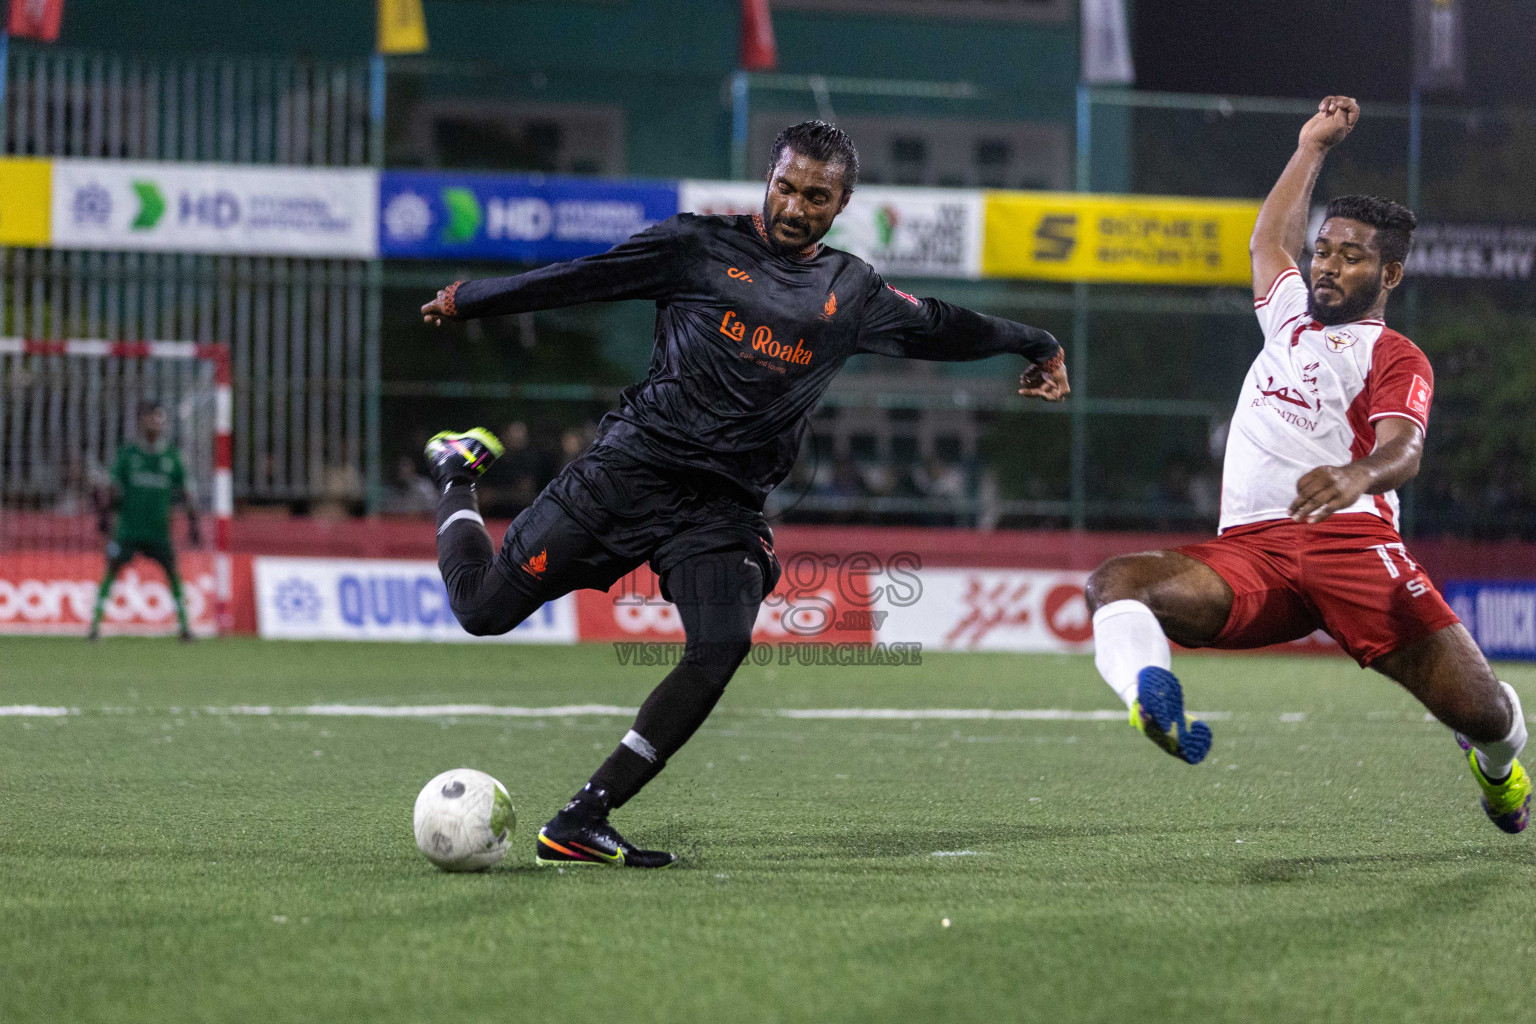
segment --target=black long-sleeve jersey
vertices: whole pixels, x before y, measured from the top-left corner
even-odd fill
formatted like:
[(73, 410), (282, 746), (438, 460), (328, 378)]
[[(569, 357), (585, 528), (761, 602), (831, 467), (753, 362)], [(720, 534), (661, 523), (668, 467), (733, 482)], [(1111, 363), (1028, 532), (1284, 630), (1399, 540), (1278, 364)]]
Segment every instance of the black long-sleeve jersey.
[(862, 259), (825, 245), (797, 254), (784, 254), (768, 242), (759, 217), (679, 215), (637, 234), (606, 253), (548, 266), (515, 277), (459, 282), (449, 290), (450, 316), (471, 318), (527, 312), (594, 301), (645, 299), (657, 302), (655, 346), (647, 378), (621, 392), (619, 407), (602, 419), (598, 444), (619, 448), (644, 461), (725, 476), (762, 502), (793, 466), (812, 410), (844, 362), (857, 352), (946, 361), (976, 360), (1007, 352), (1045, 363), (1061, 352), (1056, 339), (1046, 331), (978, 313), (936, 299), (917, 299), (890, 286)]

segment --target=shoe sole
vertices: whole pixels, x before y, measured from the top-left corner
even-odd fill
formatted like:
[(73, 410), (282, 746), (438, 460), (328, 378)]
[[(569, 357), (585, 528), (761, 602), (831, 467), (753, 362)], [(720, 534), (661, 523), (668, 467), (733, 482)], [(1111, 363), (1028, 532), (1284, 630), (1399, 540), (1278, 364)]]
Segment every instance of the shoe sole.
[(1171, 728), (1175, 729), (1180, 749), (1173, 755), (1192, 765), (1200, 763), (1208, 754), (1213, 738), (1209, 726), (1203, 721), (1187, 722), (1184, 709), (1182, 688), (1176, 677), (1169, 671), (1156, 667), (1149, 667), (1142, 670), (1138, 677), (1138, 702), (1157, 728), (1165, 734)]
[(535, 865), (543, 867), (585, 866), (592, 867), (619, 867), (623, 865), (596, 861), (585, 860), (547, 859), (536, 854), (535, 859)]

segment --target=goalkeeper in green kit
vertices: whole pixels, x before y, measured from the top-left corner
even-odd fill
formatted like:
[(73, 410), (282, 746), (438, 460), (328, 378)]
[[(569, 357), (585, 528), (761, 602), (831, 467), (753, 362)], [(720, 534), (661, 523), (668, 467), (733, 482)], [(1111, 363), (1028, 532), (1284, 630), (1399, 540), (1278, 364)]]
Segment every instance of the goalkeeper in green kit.
[[(171, 538), (170, 510), (173, 503), (183, 503), (188, 521), (188, 538), (194, 546), (200, 544), (199, 522), (180, 452), (172, 446), (160, 444), (168, 421), (165, 411), (158, 403), (146, 401), (139, 406), (139, 441), (126, 441), (119, 447), (111, 473), (111, 498), (101, 506), (98, 527), (110, 539), (106, 549), (107, 566), (97, 594), (88, 637), (98, 639), (100, 625), (114, 578), (136, 553), (141, 553), (158, 563), (165, 572), (176, 607), (181, 641), (192, 640)], [(116, 514), (115, 531), (111, 523), (114, 510)]]

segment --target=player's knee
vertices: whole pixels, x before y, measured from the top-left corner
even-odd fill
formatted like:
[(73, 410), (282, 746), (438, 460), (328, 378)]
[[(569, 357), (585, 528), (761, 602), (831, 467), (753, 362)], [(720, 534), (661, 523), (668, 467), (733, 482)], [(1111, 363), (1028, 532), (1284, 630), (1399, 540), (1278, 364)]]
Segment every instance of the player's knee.
[(1102, 563), (1090, 576), (1085, 588), (1085, 598), (1090, 612), (1095, 612), (1103, 606), (1119, 600), (1137, 600), (1146, 603), (1149, 596), (1147, 587), (1137, 577), (1138, 556), (1119, 556)]
[(462, 628), (471, 635), (476, 636), (498, 635), (506, 632), (512, 627), (505, 623), (504, 617), (496, 613), (493, 609), (480, 605), (463, 605), (451, 601), (451, 607), (454, 615)]
[(745, 636), (710, 640), (688, 640), (683, 658), (704, 673), (715, 686), (724, 687), (747, 656), (752, 644), (750, 635)]

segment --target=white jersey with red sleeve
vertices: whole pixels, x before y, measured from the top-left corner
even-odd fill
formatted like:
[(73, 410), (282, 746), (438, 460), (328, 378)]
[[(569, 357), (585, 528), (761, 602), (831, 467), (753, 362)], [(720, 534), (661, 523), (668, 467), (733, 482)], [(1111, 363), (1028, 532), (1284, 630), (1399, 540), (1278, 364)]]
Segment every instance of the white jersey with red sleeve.
[[(1248, 374), (1230, 426), (1223, 471), (1220, 531), (1245, 524), (1288, 518), (1298, 479), (1317, 466), (1343, 465), (1369, 454), (1376, 444), (1375, 422), (1387, 417), (1402, 417), (1426, 430), (1433, 389), (1433, 374), (1427, 358), (1409, 339), (1387, 328), (1382, 320), (1365, 320), (1334, 326), (1320, 325), (1307, 314), (1308, 289), (1293, 267), (1277, 277), (1266, 296), (1254, 303), (1265, 344)], [(1395, 491), (1380, 495), (1364, 495), (1342, 512), (1372, 512), (1397, 528), (1399, 505)]]

